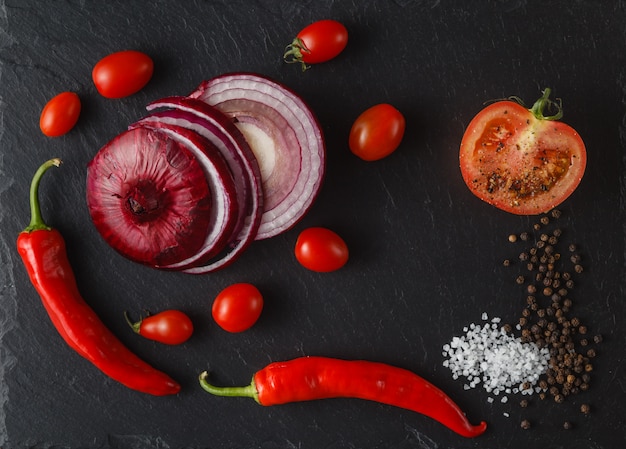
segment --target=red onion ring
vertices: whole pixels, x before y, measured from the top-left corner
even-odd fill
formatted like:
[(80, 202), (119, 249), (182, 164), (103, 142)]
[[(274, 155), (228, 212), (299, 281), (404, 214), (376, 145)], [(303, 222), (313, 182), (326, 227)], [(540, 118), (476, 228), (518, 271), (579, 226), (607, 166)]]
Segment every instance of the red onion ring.
[(212, 197), (212, 203), (209, 232), (202, 246), (191, 256), (178, 262), (158, 267), (163, 269), (176, 270), (182, 270), (196, 265), (205, 261), (219, 253), (230, 240), (237, 218), (237, 202), (235, 182), (229, 169), (220, 152), (209, 142), (200, 135), (182, 127), (153, 120), (149, 117), (130, 125), (129, 130), (139, 127), (156, 130), (165, 134), (185, 147), (193, 154), (203, 167)]
[[(301, 160), (298, 175), (294, 184), (288, 174), (277, 172), (278, 180), (271, 180), (272, 185), (268, 185), (269, 178), (264, 179), (264, 187), (268, 184), (266, 203), (272, 206), (265, 209), (256, 238), (258, 240), (268, 238), (284, 232), (298, 222), (311, 206), (321, 187), (325, 170), (325, 145), (322, 132), (316, 117), (302, 99), (283, 85), (260, 75), (248, 73), (236, 73), (223, 75), (204, 82), (189, 96), (199, 99), (213, 106), (239, 122), (255, 125), (263, 132), (263, 127), (269, 127), (273, 133), (279, 133), (281, 138), (274, 138), (277, 159), (287, 158), (291, 161)], [(293, 135), (297, 139), (298, 145), (284, 147), (280, 143), (293, 141)], [(253, 148), (256, 154), (262, 154), (261, 150)]]
[[(209, 139), (223, 154), (232, 171), (235, 179), (241, 180), (238, 190), (244, 194), (245, 218), (238, 234), (229, 244), (229, 251), (217, 259), (205, 265), (188, 268), (185, 272), (195, 274), (202, 274), (222, 268), (233, 262), (249, 245), (256, 237), (261, 219), (263, 207), (263, 195), (261, 185), (261, 177), (257, 161), (245, 138), (234, 124), (222, 113), (200, 101), (183, 97), (170, 97), (153, 102), (146, 108), (151, 111), (157, 108), (173, 108), (173, 112), (167, 111), (159, 116), (163, 120), (176, 121), (179, 125), (186, 126)], [(182, 116), (183, 112), (195, 115), (196, 121), (188, 115)], [(159, 117), (154, 112), (150, 117)]]

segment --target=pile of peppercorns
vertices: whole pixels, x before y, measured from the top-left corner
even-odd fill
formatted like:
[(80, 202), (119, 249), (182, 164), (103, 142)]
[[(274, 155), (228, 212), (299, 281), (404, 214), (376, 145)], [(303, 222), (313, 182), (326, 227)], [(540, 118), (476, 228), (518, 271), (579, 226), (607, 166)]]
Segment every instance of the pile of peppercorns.
[[(540, 399), (550, 398), (557, 403), (563, 403), (568, 397), (589, 389), (593, 367), (593, 360), (596, 356), (595, 346), (603, 341), (600, 334), (590, 338), (587, 326), (582, 323), (581, 319), (573, 314), (573, 301), (572, 292), (575, 287), (575, 277), (583, 273), (582, 258), (576, 245), (570, 243), (565, 254), (560, 251), (562, 230), (553, 224), (561, 215), (561, 211), (554, 210), (544, 215), (533, 226), (532, 232), (523, 232), (519, 235), (511, 234), (508, 238), (510, 243), (520, 242), (532, 245), (520, 253), (518, 258), (523, 270), (516, 276), (516, 283), (525, 288), (526, 302), (516, 326), (504, 325), (506, 332), (512, 332), (514, 328), (520, 332), (522, 341), (535, 343), (540, 348), (548, 348), (550, 352), (549, 368), (537, 384), (537, 392)], [(585, 415), (590, 412), (590, 406), (584, 403), (579, 409)], [(531, 428), (531, 422), (525, 418), (520, 424), (523, 429)], [(563, 425), (565, 429), (573, 428), (570, 421), (565, 421)], [(523, 399), (520, 404), (523, 408), (528, 406), (528, 399)], [(510, 260), (504, 260), (504, 266), (516, 265)], [(569, 264), (569, 269), (561, 268)]]

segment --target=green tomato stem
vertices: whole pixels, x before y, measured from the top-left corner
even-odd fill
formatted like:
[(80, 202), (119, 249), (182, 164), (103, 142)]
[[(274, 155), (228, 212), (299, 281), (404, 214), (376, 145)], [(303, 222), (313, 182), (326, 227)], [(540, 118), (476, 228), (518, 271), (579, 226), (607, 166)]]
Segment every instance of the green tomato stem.
[(43, 175), (51, 166), (59, 167), (62, 162), (60, 158), (54, 158), (45, 162), (38, 168), (33, 177), (31, 182), (29, 196), (31, 215), (30, 223), (24, 230), (23, 232), (30, 232), (36, 230), (50, 230), (51, 228), (47, 225), (45, 223), (42, 217), (38, 194), (40, 182)]
[(199, 381), (202, 388), (207, 392), (214, 395), (228, 397), (246, 397), (253, 398), (259, 404), (258, 395), (254, 381), (254, 379), (248, 386), (227, 387), (219, 387), (211, 384), (208, 380), (209, 373), (206, 370), (199, 375)]
[[(551, 92), (551, 88), (547, 88), (543, 91), (543, 95), (535, 102), (530, 111), (537, 119), (542, 120), (549, 120), (553, 121), (561, 119), (563, 115), (562, 105), (560, 99), (556, 101), (549, 99), (549, 96)], [(546, 107), (551, 108), (556, 108), (557, 112), (556, 114), (548, 116), (544, 116), (544, 110)]]
[(134, 322), (131, 320), (127, 311), (124, 311), (124, 316), (126, 320), (126, 321), (133, 330), (135, 333), (140, 334), (140, 330), (141, 326), (143, 320), (141, 318), (138, 322)]
[(310, 52), (304, 43), (300, 38), (296, 37), (285, 49), (284, 53), (283, 58), (286, 63), (300, 63), (303, 72), (307, 70), (309, 67), (303, 60), (303, 52), (307, 53), (311, 53)]

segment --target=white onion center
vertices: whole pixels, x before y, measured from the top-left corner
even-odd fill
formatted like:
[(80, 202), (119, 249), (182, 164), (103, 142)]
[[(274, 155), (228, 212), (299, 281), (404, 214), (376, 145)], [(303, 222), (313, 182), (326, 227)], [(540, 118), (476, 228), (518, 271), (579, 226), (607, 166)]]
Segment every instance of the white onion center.
[(274, 170), (276, 163), (276, 150), (275, 141), (266, 133), (260, 128), (251, 123), (239, 122), (236, 125), (245, 137), (253, 152), (257, 160), (261, 174), (262, 179), (269, 179)]

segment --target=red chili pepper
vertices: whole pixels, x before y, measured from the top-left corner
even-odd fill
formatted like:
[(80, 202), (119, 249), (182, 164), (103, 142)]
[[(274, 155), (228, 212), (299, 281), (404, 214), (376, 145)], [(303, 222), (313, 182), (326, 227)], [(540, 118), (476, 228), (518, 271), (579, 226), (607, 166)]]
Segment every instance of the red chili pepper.
[(464, 437), (475, 437), (481, 435), (486, 429), (487, 425), (484, 421), (475, 426), (470, 423), (457, 404), (442, 391), (424, 379), (410, 371), (382, 363), (367, 361), (351, 361), (320, 357), (302, 357), (289, 361), (272, 363), (256, 373), (250, 385), (242, 387), (218, 387), (208, 383), (208, 372), (203, 372), (199, 378), (201, 386), (209, 393), (221, 396), (230, 396), (251, 397), (260, 404), (266, 406), (293, 402), (342, 397), (364, 399), (399, 407), (420, 413), (434, 419)]
[(86, 303), (79, 292), (73, 272), (67, 257), (64, 239), (58, 231), (47, 226), (42, 219), (38, 197), (38, 190), (41, 177), (50, 167), (61, 165), (61, 159), (51, 159), (40, 166), (33, 178), (30, 189), (31, 220), (29, 226), (17, 237), (17, 247), (33, 285), (37, 291), (54, 325), (69, 346), (92, 363), (108, 376), (130, 388), (155, 395), (164, 395), (175, 394), (180, 391), (180, 385), (165, 374), (153, 368), (125, 347), (101, 321), (96, 314)]

